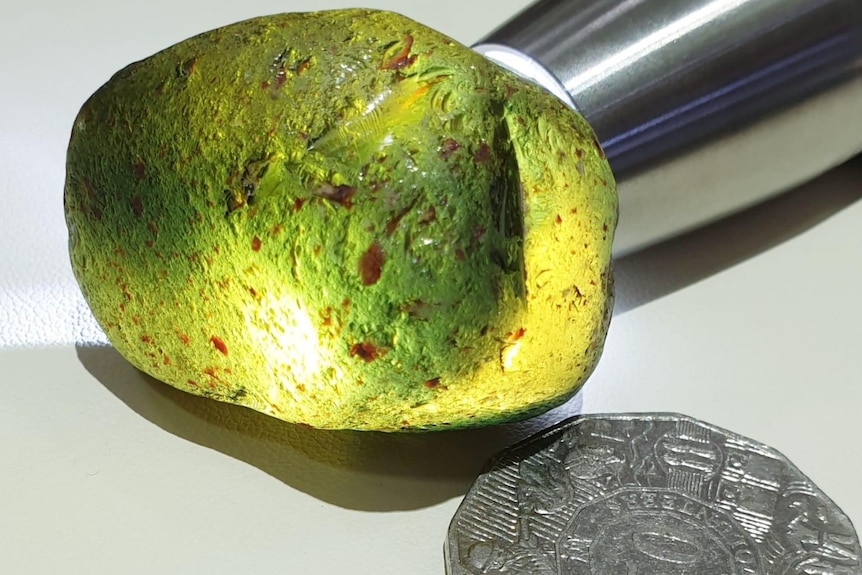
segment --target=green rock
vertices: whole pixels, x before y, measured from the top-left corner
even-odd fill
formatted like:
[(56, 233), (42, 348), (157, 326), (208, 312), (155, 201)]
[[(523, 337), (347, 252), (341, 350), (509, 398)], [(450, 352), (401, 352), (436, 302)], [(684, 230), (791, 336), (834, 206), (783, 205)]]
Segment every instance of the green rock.
[(442, 35), (401, 16), (378, 11), (346, 10), (256, 18), (198, 35), (121, 70), (86, 102), (75, 122), (68, 151), (65, 205), (73, 269), (87, 302), (114, 347), (137, 368), (179, 389), (317, 427), (386, 430), (450, 428), (494, 424), (538, 414), (569, 399), (592, 371), (601, 352), (612, 305), (610, 262), (617, 207), (612, 173), (589, 125), (555, 98)]

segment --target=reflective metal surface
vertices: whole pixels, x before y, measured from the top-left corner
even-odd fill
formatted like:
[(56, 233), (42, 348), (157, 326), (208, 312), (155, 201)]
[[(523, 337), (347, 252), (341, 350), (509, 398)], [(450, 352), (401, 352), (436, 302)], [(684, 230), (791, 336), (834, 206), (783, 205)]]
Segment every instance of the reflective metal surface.
[(446, 543), (446, 563), (448, 575), (510, 574), (515, 575), (659, 574), (664, 575), (862, 575), (859, 541), (847, 516), (786, 458), (764, 445), (688, 417), (666, 414), (632, 415), (586, 416), (569, 420), (502, 453), (476, 481), (453, 518)]
[(476, 49), (509, 68), (524, 72), (560, 95), (560, 86), (596, 130), (619, 182), (621, 219), (615, 250), (621, 254), (746, 206), (810, 178), (862, 151), (862, 3), (858, 0), (540, 0), (483, 40)]

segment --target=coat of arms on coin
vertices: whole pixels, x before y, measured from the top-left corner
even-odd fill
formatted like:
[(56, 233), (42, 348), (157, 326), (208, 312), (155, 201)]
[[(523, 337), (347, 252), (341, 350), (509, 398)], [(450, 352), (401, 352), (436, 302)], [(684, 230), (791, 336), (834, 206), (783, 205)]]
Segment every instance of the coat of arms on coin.
[(446, 568), (451, 575), (862, 575), (860, 543), (847, 516), (784, 456), (767, 446), (688, 417), (665, 414), (583, 416), (572, 419), (512, 447), (493, 461), (471, 488), (452, 521), (446, 543)]

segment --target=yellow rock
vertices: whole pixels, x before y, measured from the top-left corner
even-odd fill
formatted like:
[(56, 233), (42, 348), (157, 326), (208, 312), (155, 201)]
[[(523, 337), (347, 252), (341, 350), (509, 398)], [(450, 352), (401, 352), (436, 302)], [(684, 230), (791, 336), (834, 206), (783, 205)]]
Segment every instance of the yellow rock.
[(92, 311), (115, 348), (136, 367), (177, 388), (316, 427), (388, 430), (450, 428), (491, 424), (535, 415), (569, 399), (592, 371), (600, 355), (612, 307), (610, 260), (617, 208), (612, 173), (589, 125), (552, 96), (493, 65), (467, 48), (404, 17), (384, 12), (348, 10), (264, 17), (235, 24), (191, 38), (120, 71), (86, 102), (75, 123), (68, 152), (65, 205), (73, 270)]

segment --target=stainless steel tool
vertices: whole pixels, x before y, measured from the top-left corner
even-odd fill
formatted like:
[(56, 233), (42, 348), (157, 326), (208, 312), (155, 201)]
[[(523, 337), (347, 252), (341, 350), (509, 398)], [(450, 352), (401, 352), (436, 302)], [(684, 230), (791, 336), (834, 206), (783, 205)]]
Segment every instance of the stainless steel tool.
[(585, 116), (596, 131), (618, 180), (621, 216), (614, 253), (626, 253), (743, 208), (814, 177), (862, 151), (862, 0), (539, 0), (481, 41), (474, 49), (502, 65), (541, 84)]

